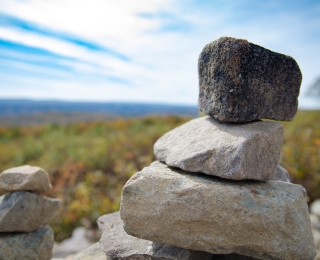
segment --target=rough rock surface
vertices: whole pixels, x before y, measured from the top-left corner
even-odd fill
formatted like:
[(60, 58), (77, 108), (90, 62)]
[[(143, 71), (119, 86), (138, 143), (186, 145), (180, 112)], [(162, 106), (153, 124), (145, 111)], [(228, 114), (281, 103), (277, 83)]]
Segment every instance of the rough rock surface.
[(298, 65), (294, 59), (288, 56), (279, 53), (273, 52), (260, 46), (250, 43), (246, 40), (227, 37), (222, 37), (205, 46), (200, 55), (198, 63), (199, 83), (199, 99), (198, 104), (201, 111), (223, 122), (246, 122), (265, 118), (284, 121), (291, 121), (296, 113), (297, 109), (299, 92), (302, 79), (302, 75)]
[(317, 215), (311, 214), (310, 215), (311, 224), (312, 228), (312, 231), (314, 239), (314, 243), (317, 250), (317, 254), (315, 260), (320, 260), (320, 219)]
[(222, 123), (212, 118), (205, 116), (190, 121), (172, 130), (161, 137), (154, 145), (154, 151), (156, 158), (160, 161), (164, 161), (167, 165), (192, 172), (200, 172), (229, 179), (240, 180), (245, 179), (262, 180), (266, 180), (270, 179), (274, 176), (280, 157), (281, 148), (283, 140), (283, 128), (281, 124), (277, 122), (258, 121), (242, 124), (238, 124)]
[(115, 259), (120, 260), (124, 259), (137, 260), (198, 260), (211, 260), (212, 254), (180, 248), (156, 243), (131, 236), (126, 233), (123, 229), (123, 222), (120, 218), (119, 212), (108, 214), (100, 217), (97, 222), (100, 229), (103, 233), (100, 240), (100, 246), (106, 253), (110, 259)]
[(46, 226), (32, 233), (0, 233), (0, 260), (51, 260), (51, 253), (54, 241), (54, 237), (53, 230), (48, 226)]
[(233, 181), (196, 173), (191, 173), (176, 169), (159, 162), (155, 162), (137, 173), (127, 182), (122, 191), (121, 208), (120, 212), (125, 231), (130, 235), (164, 244), (170, 245), (218, 254), (229, 254), (234, 253), (259, 259), (272, 260), (278, 259), (289, 260), (313, 260), (316, 254), (312, 235), (305, 190), (302, 186), (278, 181), (259, 182), (255, 181)]
[(41, 168), (35, 166), (23, 165), (25, 166), (16, 167), (8, 169), (4, 171), (0, 174), (0, 195), (10, 192), (15, 191), (22, 190), (27, 191), (31, 191), (38, 194), (48, 192), (52, 187), (49, 178), (48, 173)]
[(100, 248), (99, 243), (96, 243), (91, 246), (78, 254), (72, 259), (75, 260), (109, 260), (107, 257), (106, 253)]
[(18, 191), (5, 195), (0, 206), (0, 232), (30, 232), (34, 231), (43, 225), (47, 225), (50, 219), (58, 209), (60, 206), (60, 201), (57, 199), (42, 197), (33, 193), (24, 191)]
[(278, 165), (276, 170), (276, 174), (270, 179), (273, 180), (282, 181), (286, 182), (291, 183), (291, 178), (287, 170), (286, 169), (279, 165)]

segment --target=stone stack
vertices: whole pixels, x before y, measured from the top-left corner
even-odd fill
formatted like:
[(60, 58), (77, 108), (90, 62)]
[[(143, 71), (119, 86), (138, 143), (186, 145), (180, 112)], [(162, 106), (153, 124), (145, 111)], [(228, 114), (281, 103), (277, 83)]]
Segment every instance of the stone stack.
[[(102, 239), (100, 244), (103, 250), (113, 259), (192, 259), (185, 257), (158, 258), (153, 254), (158, 250), (152, 246), (158, 244), (196, 252), (208, 252), (212, 260), (217, 259), (313, 260), (316, 254), (312, 235), (305, 190), (301, 185), (290, 184), (290, 178), (285, 169), (278, 165), (283, 138), (283, 128), (281, 123), (272, 121), (261, 121), (261, 119), (292, 120), (297, 110), (297, 100), (302, 77), (299, 67), (293, 58), (272, 51), (240, 39), (223, 37), (205, 46), (199, 57), (199, 109), (208, 115), (193, 120), (165, 134), (154, 144), (154, 150), (157, 161), (134, 175), (123, 188), (120, 213), (125, 232), (136, 239), (153, 241), (149, 247), (151, 251), (139, 257), (131, 257), (121, 255), (122, 250), (109, 251), (103, 238), (108, 236), (109, 242), (116, 239), (111, 237), (116, 233), (110, 229)], [(112, 221), (105, 218), (103, 230), (109, 225), (115, 227)], [(122, 242), (118, 241), (118, 249), (123, 247)], [(127, 251), (134, 249), (131, 245)]]
[(60, 200), (40, 196), (40, 194), (48, 192), (52, 187), (47, 172), (38, 167), (26, 165), (19, 167), (11, 168), (2, 172), (0, 175), (0, 209), (0, 260), (18, 260), (22, 259), (29, 260), (47, 260), (51, 259), (52, 249), (54, 240), (53, 230), (47, 225), (50, 219), (60, 206)]

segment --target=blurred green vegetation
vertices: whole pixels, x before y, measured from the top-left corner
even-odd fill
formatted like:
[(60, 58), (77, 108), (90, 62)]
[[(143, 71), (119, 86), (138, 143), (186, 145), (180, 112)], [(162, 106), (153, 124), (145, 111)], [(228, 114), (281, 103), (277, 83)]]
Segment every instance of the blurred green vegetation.
[[(186, 122), (191, 119), (175, 116), (166, 117), (151, 117), (132, 119), (119, 119), (101, 122), (81, 123), (74, 123), (66, 125), (51, 124), (31, 127), (0, 127), (0, 172), (8, 168), (26, 164), (40, 166), (49, 172), (53, 188), (48, 196), (60, 198), (64, 205), (51, 224), (55, 232), (55, 240), (60, 241), (69, 236), (74, 228), (84, 223), (90, 223), (95, 228), (98, 216), (118, 210), (122, 187), (132, 175), (155, 160), (153, 153), (153, 144), (161, 136), (168, 131)], [(285, 135), (282, 153), (281, 165), (287, 169), (292, 177), (294, 183), (302, 184), (307, 190), (310, 201), (320, 197), (320, 111), (299, 111), (293, 122), (284, 122)]]

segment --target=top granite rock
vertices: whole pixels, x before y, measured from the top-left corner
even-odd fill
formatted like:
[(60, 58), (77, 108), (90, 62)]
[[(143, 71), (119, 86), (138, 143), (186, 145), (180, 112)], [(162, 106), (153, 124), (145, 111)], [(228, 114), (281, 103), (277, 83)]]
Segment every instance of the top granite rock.
[(39, 194), (47, 192), (52, 188), (49, 178), (48, 173), (41, 168), (35, 166), (23, 165), (25, 166), (16, 167), (8, 169), (4, 171), (0, 174), (0, 195), (10, 192), (15, 191), (30, 191)]
[(302, 79), (302, 75), (298, 65), (293, 58), (279, 53), (273, 52), (260, 46), (248, 42), (247, 40), (228, 37), (222, 37), (205, 46), (200, 55), (198, 63), (199, 83), (199, 97), (198, 104), (201, 111), (223, 122), (247, 122), (265, 118), (269, 119), (285, 121), (291, 121), (296, 113), (297, 109), (300, 86)]

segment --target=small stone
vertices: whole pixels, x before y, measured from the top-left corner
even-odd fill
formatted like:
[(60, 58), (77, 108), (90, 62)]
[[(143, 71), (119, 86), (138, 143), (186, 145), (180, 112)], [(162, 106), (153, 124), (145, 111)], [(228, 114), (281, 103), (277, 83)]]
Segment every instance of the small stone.
[(222, 37), (205, 46), (200, 55), (198, 63), (199, 83), (199, 109), (206, 114), (216, 118), (220, 121), (225, 122), (247, 122), (265, 118), (284, 121), (291, 121), (295, 115), (297, 110), (299, 92), (302, 79), (302, 75), (298, 65), (292, 57), (271, 51), (242, 39), (237, 39), (229, 37)]
[(316, 254), (312, 235), (305, 190), (302, 186), (279, 181), (260, 182), (256, 181), (233, 181), (201, 174), (186, 172), (175, 168), (171, 168), (161, 162), (155, 162), (136, 174), (125, 184), (122, 193), (120, 216), (124, 223), (124, 229), (130, 235), (159, 243), (217, 254), (229, 254), (234, 253), (259, 259), (304, 260), (313, 260)]
[(0, 232), (32, 232), (44, 225), (48, 224), (50, 219), (59, 208), (61, 203), (58, 199), (54, 199), (50, 198), (42, 197), (33, 193), (24, 191), (18, 191), (5, 195), (0, 206)]
[(320, 219), (320, 199), (315, 200), (311, 205), (310, 208), (311, 213), (317, 215)]
[(286, 182), (291, 183), (291, 178), (287, 170), (281, 166), (279, 164), (277, 167), (276, 174), (270, 179), (273, 180), (282, 181)]
[(164, 162), (168, 165), (192, 172), (199, 172), (228, 179), (241, 180), (245, 179), (260, 180), (270, 180), (275, 174), (280, 157), (281, 148), (283, 140), (283, 127), (279, 122), (261, 121), (252, 122), (244, 124), (233, 124), (220, 122), (210, 117), (206, 116), (189, 121), (185, 124), (174, 129), (162, 136), (154, 145), (154, 152), (157, 159)]
[(99, 243), (96, 243), (91, 246), (83, 251), (77, 254), (73, 259), (74, 260), (109, 260), (107, 257), (106, 253), (100, 248)]
[(45, 226), (32, 233), (0, 233), (0, 260), (51, 260), (51, 253), (54, 241), (54, 236), (53, 231), (49, 226)]
[(38, 194), (48, 192), (52, 187), (49, 178), (48, 173), (41, 168), (35, 166), (23, 165), (25, 166), (16, 167), (8, 169), (4, 171), (0, 175), (0, 195), (14, 191), (24, 190), (25, 191), (31, 191)]
[(212, 255), (208, 253), (190, 250), (156, 243), (131, 236), (126, 233), (123, 228), (123, 222), (120, 218), (119, 211), (114, 213), (105, 215), (100, 217), (97, 222), (100, 229), (103, 233), (100, 240), (100, 246), (108, 256), (110, 260), (121, 260), (123, 259), (146, 260), (144, 259), (153, 260), (211, 260)]

